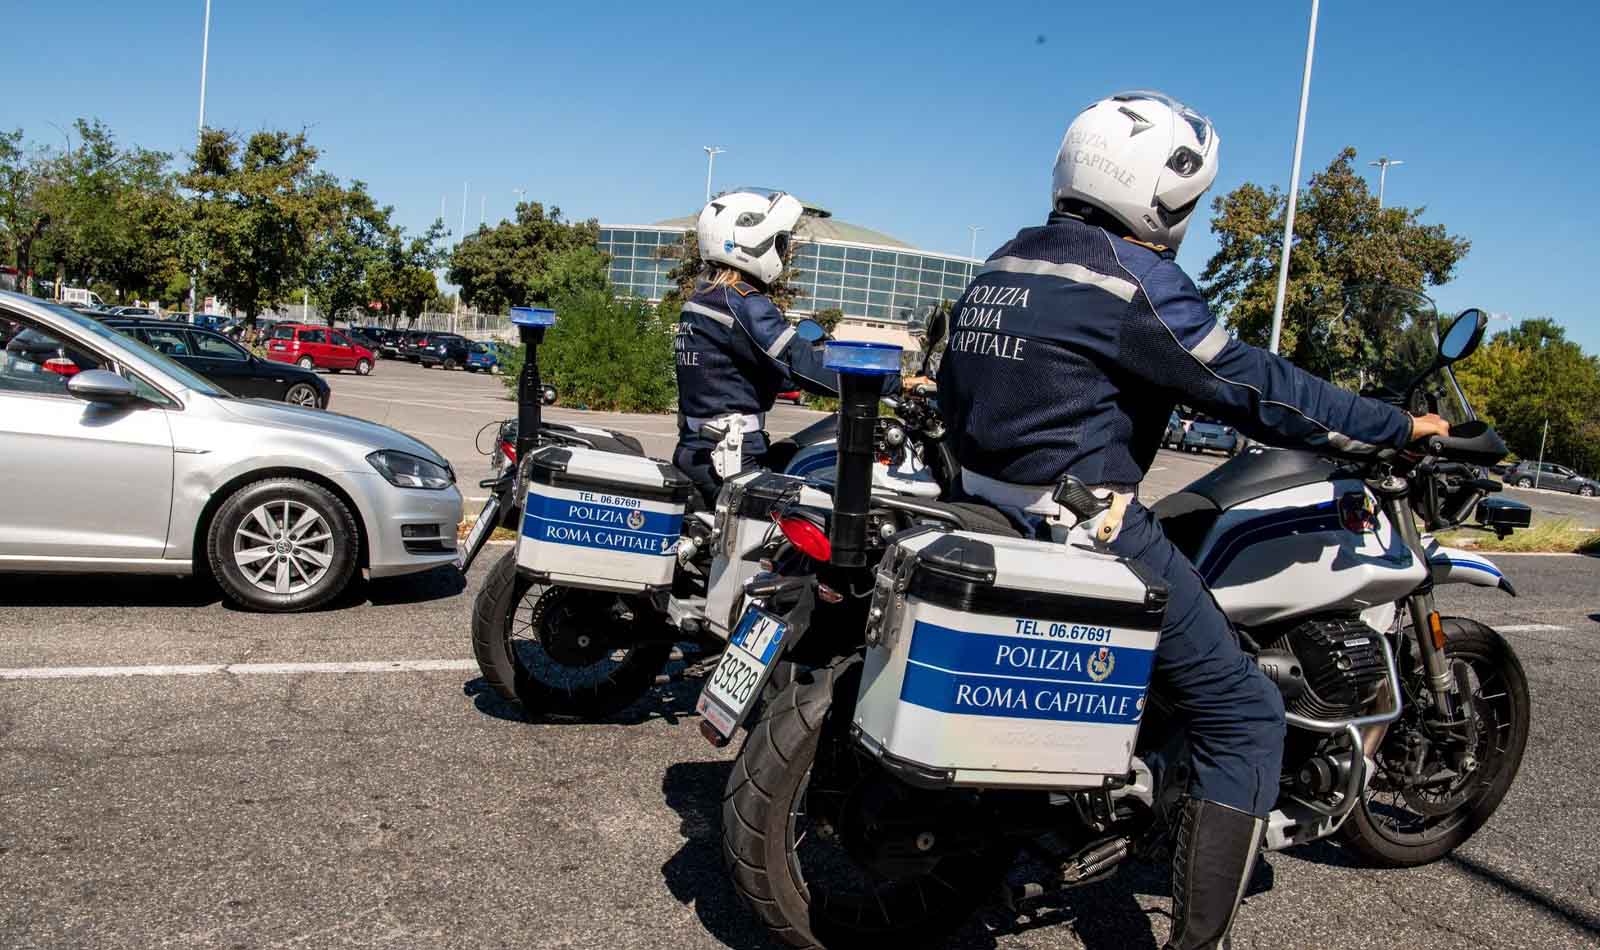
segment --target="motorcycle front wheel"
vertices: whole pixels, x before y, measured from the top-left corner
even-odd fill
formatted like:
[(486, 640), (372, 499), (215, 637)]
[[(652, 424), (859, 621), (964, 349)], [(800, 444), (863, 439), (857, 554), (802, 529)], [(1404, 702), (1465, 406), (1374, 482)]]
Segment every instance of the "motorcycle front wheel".
[(1016, 850), (999, 843), (985, 850), (938, 857), (916, 872), (893, 876), (864, 868), (854, 857), (849, 827), (875, 766), (857, 752), (847, 732), (861, 673), (861, 657), (851, 656), (831, 666), (800, 673), (764, 709), (741, 749), (724, 793), (722, 823), (724, 860), (738, 894), (778, 941), (797, 948), (874, 948), (937, 944), (959, 928), (975, 910), (998, 893)]
[(475, 602), (472, 625), (474, 654), (485, 680), (502, 698), (519, 705), (530, 715), (585, 719), (602, 718), (631, 706), (649, 690), (670, 659), (672, 643), (632, 640), (631, 621), (619, 615), (624, 608), (616, 594), (536, 584), (517, 570), (515, 551), (508, 551), (494, 566)]
[(1427, 691), (1426, 676), (1409, 629), (1404, 633), (1398, 658), (1405, 705), (1401, 718), (1391, 725), (1377, 754), (1378, 767), (1360, 802), (1340, 831), (1343, 842), (1377, 867), (1410, 867), (1431, 863), (1454, 851), (1490, 819), (1517, 775), (1528, 737), (1530, 710), (1528, 683), (1522, 665), (1507, 642), (1491, 628), (1466, 618), (1444, 618), (1446, 660), (1463, 675), (1477, 729), (1471, 748), (1454, 748), (1427, 719), (1431, 710), (1418, 700)]

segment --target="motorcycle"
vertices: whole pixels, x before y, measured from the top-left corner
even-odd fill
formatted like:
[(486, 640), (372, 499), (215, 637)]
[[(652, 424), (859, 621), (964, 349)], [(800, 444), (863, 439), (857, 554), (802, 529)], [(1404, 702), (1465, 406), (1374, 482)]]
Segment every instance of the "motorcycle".
[[(968, 507), (935, 501), (918, 514), (883, 506), (862, 491), (861, 459), (842, 454), (831, 512), (790, 500), (773, 513), (788, 543), (748, 585), (744, 616), (700, 697), (704, 734), (716, 744), (749, 727), (725, 790), (722, 827), (724, 862), (742, 899), (782, 943), (806, 947), (907, 944), (946, 937), (983, 903), (1016, 905), (1110, 876), (1128, 857), (1157, 853), (1176, 819), (1189, 753), (1182, 723), (1149, 678), (1165, 595), (1158, 582), (1096, 547), (1113, 505), (1069, 478), (1054, 493), (1076, 524), (1057, 544), (1023, 539), (1009, 523), (986, 522)], [(1251, 658), (1283, 693), (1288, 727), (1279, 795), (1261, 847), (1271, 852), (1334, 835), (1375, 866), (1406, 867), (1434, 862), (1460, 846), (1491, 817), (1516, 776), (1529, 732), (1528, 680), (1510, 644), (1483, 622), (1440, 614), (1435, 598), (1442, 585), (1465, 583), (1516, 591), (1490, 559), (1441, 545), (1427, 533), (1464, 524), (1474, 511), (1497, 533), (1527, 524), (1525, 513), (1478, 504), (1499, 486), (1480, 472), (1507, 453), (1495, 431), (1472, 418), (1449, 367), (1476, 349), (1487, 322), (1480, 310), (1464, 311), (1441, 333), (1421, 297), (1415, 322), (1433, 342), (1432, 359), (1399, 392), (1412, 412), (1458, 401), (1465, 413), (1450, 434), (1365, 459), (1253, 447), (1153, 508), (1171, 539), (1198, 566)], [(1007, 883), (1020, 856), (1045, 871), (1032, 881)], [(867, 413), (841, 405), (841, 445)], [(769, 677), (782, 669), (783, 692), (761, 702)]]
[[(521, 396), (539, 392), (536, 339), (530, 347), (519, 389), (518, 426), (500, 425), (493, 452), (505, 460), (496, 477), (481, 484), (494, 491), (463, 549), (460, 566), (465, 571), (495, 525), (516, 529), (524, 540), (495, 564), (473, 606), (473, 649), (484, 679), (501, 697), (534, 713), (565, 718), (603, 718), (632, 704), (652, 686), (670, 682), (722, 651), (729, 628), (707, 617), (707, 600), (736, 589), (744, 573), (723, 570), (731, 559), (741, 561), (768, 541), (766, 529), (733, 548), (730, 510), (762, 496), (761, 472), (740, 472), (741, 419), (735, 415), (705, 427), (722, 445), (720, 474), (731, 488), (711, 511), (691, 509), (687, 478), (667, 464), (649, 461), (636, 439), (601, 429), (540, 423), (537, 400)], [(932, 498), (948, 488), (956, 474), (940, 444), (943, 427), (927, 393), (912, 393), (893, 401), (903, 419), (885, 418), (875, 428), (873, 480), (881, 491)], [(796, 478), (814, 475), (823, 492), (837, 449), (837, 425), (831, 416), (771, 446), (766, 465)], [(560, 508), (560, 519), (529, 518), (523, 503), (531, 493)], [(609, 554), (595, 555), (590, 520), (608, 521)], [(817, 344), (827, 336), (814, 321), (800, 321), (800, 337)], [(647, 535), (661, 542), (655, 549), (614, 557)], [(923, 342), (929, 354), (943, 338), (944, 322), (928, 329)], [(574, 574), (573, 557), (606, 559)], [(532, 443), (513, 438), (519, 430), (539, 433)], [(567, 544), (544, 547), (555, 533)]]

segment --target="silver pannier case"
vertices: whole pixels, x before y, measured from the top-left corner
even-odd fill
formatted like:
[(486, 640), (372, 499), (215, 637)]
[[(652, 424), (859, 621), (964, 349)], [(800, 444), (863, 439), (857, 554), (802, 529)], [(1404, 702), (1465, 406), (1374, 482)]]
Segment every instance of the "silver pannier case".
[(517, 550), (518, 569), (543, 581), (574, 587), (636, 592), (671, 588), (684, 512), (693, 483), (676, 468), (648, 458), (590, 449), (549, 446), (534, 453), (528, 460), (528, 488)]
[(1098, 788), (1127, 778), (1143, 711), (1167, 599), (1163, 581), (1129, 561), (1068, 545), (969, 533), (929, 531), (909, 532), (887, 551), (876, 578), (863, 677), (853, 723), (862, 745), (887, 763), (932, 785), (1000, 787)]

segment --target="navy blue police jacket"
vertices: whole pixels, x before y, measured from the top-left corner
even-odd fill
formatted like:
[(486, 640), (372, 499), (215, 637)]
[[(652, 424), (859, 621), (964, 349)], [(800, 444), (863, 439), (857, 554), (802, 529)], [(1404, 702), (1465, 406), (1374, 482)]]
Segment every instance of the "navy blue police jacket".
[(1025, 229), (994, 253), (952, 309), (950, 337), (938, 374), (939, 398), (961, 467), (1000, 481), (1033, 486), (1050, 485), (1068, 473), (1093, 486), (1131, 487), (1140, 482), (1155, 457), (1172, 410), (1181, 403), (1218, 417), (1250, 437), (1272, 445), (1361, 453), (1406, 444), (1411, 430), (1409, 416), (1390, 405), (1354, 395), (1305, 372), (1284, 359), (1232, 338), (1212, 315), (1194, 284), (1174, 262), (1172, 253), (1122, 239), (1102, 228), (1063, 214), (1053, 214), (1045, 226)]
[[(769, 412), (779, 392), (801, 389), (822, 396), (838, 396), (838, 375), (825, 367), (823, 347), (801, 338), (768, 296), (745, 282), (725, 287), (702, 281), (684, 305), (676, 330), (675, 349), (681, 435), (692, 435), (697, 429), (688, 420), (708, 420), (728, 413), (753, 414)], [(884, 392), (893, 392), (899, 377), (886, 378)]]

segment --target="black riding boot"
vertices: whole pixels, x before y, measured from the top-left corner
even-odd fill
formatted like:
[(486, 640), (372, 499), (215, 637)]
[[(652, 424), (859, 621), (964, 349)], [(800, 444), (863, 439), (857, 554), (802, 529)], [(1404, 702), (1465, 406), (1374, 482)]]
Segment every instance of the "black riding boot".
[(1184, 804), (1174, 846), (1172, 874), (1173, 926), (1165, 950), (1209, 950), (1230, 947), (1229, 931), (1252, 872), (1266, 821), (1215, 802), (1191, 799)]

